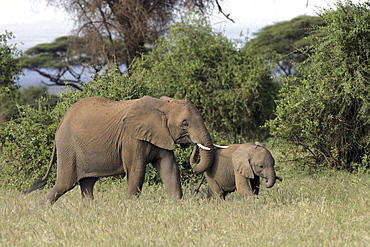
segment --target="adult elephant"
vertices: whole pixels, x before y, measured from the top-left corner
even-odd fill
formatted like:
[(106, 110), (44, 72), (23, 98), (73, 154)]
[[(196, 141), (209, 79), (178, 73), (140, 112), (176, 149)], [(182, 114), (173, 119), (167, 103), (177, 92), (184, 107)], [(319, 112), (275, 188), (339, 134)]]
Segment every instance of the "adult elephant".
[[(251, 144), (227, 144), (229, 148), (225, 149), (216, 149), (213, 164), (204, 174), (208, 184), (208, 196), (219, 197), (224, 199), (227, 194), (236, 190), (241, 195), (245, 197), (257, 196), (259, 192), (260, 178), (261, 177), (266, 179), (265, 187), (270, 188), (275, 184), (276, 179), (283, 180), (279, 177), (277, 177), (274, 168), (275, 160), (269, 151), (259, 143), (255, 145)], [(197, 166), (199, 151), (198, 147), (195, 145), (190, 160), (191, 166)]]
[[(56, 132), (53, 155), (57, 153), (57, 172), (56, 183), (43, 197), (41, 202), (52, 204), (62, 195), (73, 188), (79, 183), (81, 190), (82, 197), (93, 198), (93, 187), (99, 177), (126, 174), (128, 185), (127, 195), (129, 198), (140, 193), (143, 183), (147, 163), (152, 163), (158, 172), (170, 197), (181, 198), (183, 194), (180, 183), (179, 169), (175, 160), (173, 151), (175, 143), (188, 145), (197, 144), (202, 148), (202, 161), (196, 165), (196, 169), (205, 170), (212, 164), (214, 153), (211, 138), (199, 111), (190, 101), (173, 99), (166, 97), (159, 99), (146, 96), (138, 99), (123, 101), (114, 101), (99, 97), (93, 97), (82, 99), (70, 107), (63, 118)], [(46, 175), (35, 182), (34, 186), (24, 193), (28, 193), (45, 185), (53, 162), (52, 158)]]

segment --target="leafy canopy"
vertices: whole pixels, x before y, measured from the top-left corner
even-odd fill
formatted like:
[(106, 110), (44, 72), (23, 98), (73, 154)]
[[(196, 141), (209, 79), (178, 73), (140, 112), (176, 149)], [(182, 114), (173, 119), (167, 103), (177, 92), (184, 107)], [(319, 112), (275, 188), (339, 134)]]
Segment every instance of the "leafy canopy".
[[(271, 57), (276, 59), (275, 63), (280, 72), (286, 77), (295, 73), (295, 69), (294, 64), (305, 60), (307, 56), (303, 51), (315, 42), (315, 40), (306, 38), (310, 36), (317, 36), (322, 35), (317, 32), (313, 32), (313, 28), (327, 25), (321, 17), (313, 16), (299, 16), (288, 21), (279, 22), (275, 24), (263, 27), (260, 31), (254, 34), (256, 37), (251, 40), (250, 43), (256, 45), (265, 47), (271, 51)], [(280, 56), (275, 57), (275, 53)]]

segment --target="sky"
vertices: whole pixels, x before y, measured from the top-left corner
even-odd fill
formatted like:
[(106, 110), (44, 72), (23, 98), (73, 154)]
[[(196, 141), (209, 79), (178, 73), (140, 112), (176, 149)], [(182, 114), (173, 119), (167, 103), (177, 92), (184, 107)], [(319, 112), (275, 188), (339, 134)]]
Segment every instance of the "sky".
[[(212, 19), (215, 29), (222, 32), (230, 38), (238, 38), (241, 32), (249, 37), (263, 27), (274, 23), (292, 19), (297, 16), (304, 15), (309, 15), (314, 16), (319, 7), (334, 6), (335, 0), (308, 0), (308, 5), (306, 0), (220, 0), (225, 14), (229, 14), (235, 23), (227, 20), (220, 14), (216, 12)], [(67, 14), (50, 6), (46, 6), (46, 0), (1, 0), (2, 4), (0, 10), (0, 33), (3, 34), (7, 30), (13, 32), (16, 38), (9, 43), (18, 43), (17, 47), (23, 51), (38, 44), (52, 42), (55, 38), (69, 34), (73, 28), (73, 22)], [(355, 2), (363, 2), (366, 0), (352, 0)]]

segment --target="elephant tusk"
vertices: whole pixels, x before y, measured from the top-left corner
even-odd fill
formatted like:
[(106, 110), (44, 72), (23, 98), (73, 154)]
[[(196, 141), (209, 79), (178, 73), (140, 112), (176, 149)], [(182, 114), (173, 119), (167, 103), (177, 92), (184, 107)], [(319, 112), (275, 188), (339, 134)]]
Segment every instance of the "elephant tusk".
[(226, 149), (230, 147), (227, 145), (221, 145), (213, 144), (214, 147), (219, 148)]
[(199, 148), (203, 149), (204, 150), (211, 150), (211, 149), (201, 144), (197, 144)]

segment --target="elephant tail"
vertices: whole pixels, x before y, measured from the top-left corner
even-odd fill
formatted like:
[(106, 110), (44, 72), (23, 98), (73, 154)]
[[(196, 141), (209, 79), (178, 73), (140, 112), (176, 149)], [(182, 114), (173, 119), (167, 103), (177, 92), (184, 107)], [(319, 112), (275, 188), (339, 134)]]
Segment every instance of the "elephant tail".
[(33, 191), (43, 187), (47, 184), (48, 177), (50, 173), (52, 165), (53, 165), (54, 157), (55, 157), (56, 147), (55, 142), (54, 145), (51, 158), (50, 161), (48, 169), (44, 177), (38, 178), (33, 184), (30, 189), (23, 191), (24, 194), (27, 194), (32, 192)]

